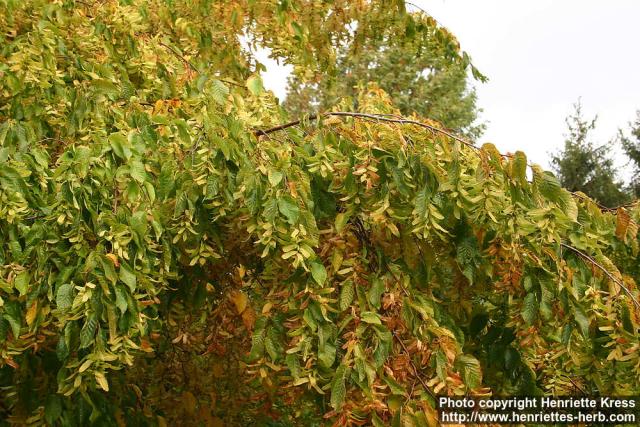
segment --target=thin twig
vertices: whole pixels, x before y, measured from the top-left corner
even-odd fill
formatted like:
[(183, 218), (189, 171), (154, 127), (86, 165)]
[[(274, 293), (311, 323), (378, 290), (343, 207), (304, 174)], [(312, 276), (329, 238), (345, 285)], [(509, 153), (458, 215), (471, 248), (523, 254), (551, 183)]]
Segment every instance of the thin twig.
[(569, 379), (569, 380), (577, 390), (579, 390), (583, 395), (587, 395), (587, 394), (584, 389), (577, 384), (569, 375), (561, 375), (563, 376)]
[(187, 59), (175, 48), (169, 45), (168, 45), (161, 41), (159, 41), (159, 44), (164, 47), (171, 51), (171, 52), (185, 63), (194, 71), (199, 72), (199, 71), (195, 65), (193, 64)]
[[(194, 71), (200, 73), (197, 67), (185, 57), (175, 48), (160, 41), (159, 44), (169, 50), (176, 56), (188, 65)], [(217, 79), (225, 83), (239, 87), (244, 87), (243, 85), (230, 80), (215, 76)]]
[(407, 356), (417, 378), (420, 382), (425, 390), (433, 397), (435, 398), (434, 394), (429, 388), (422, 378), (408, 351), (408, 350), (402, 340), (398, 336), (395, 331), (392, 331), (392, 334), (400, 344), (404, 352)]
[(640, 302), (636, 299), (632, 293), (619, 279), (614, 276), (604, 267), (595, 260), (595, 259), (576, 248), (562, 242), (560, 244), (561, 246), (571, 250), (604, 272), (607, 277), (612, 281), (622, 288), (625, 292), (631, 299), (638, 309), (640, 310)]

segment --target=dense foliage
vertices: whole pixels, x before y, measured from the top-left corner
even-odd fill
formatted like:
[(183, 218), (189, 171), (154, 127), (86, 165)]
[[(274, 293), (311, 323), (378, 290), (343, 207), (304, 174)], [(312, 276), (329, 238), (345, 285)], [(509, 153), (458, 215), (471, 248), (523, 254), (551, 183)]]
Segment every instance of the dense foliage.
[[(244, 32), (296, 66), (297, 72), (329, 70), (336, 65), (332, 46), (353, 36), (348, 27), (356, 20), (364, 35), (386, 27), (402, 38), (414, 21), (399, 3), (335, 1), (153, 1), (57, 2), (0, 0), (0, 417), (14, 423), (78, 425), (97, 424), (311, 425), (315, 424), (434, 425), (434, 395), (596, 394), (637, 395), (640, 391), (638, 278), (638, 207), (603, 212), (591, 199), (571, 196), (551, 174), (534, 165), (528, 179), (526, 155), (501, 156), (491, 144), (478, 149), (449, 134), (427, 119), (402, 120), (388, 96), (374, 85), (359, 93), (359, 115), (329, 115), (273, 130), (284, 118), (272, 95), (264, 90), (254, 61), (241, 47), (237, 35)], [(465, 65), (454, 38), (432, 22), (410, 36), (440, 46), (443, 58)]]

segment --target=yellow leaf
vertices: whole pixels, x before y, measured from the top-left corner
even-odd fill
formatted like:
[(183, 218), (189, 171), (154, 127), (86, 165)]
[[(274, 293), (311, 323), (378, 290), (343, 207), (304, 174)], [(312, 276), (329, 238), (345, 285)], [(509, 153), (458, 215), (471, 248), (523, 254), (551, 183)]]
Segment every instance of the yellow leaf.
[(105, 391), (109, 391), (109, 386), (106, 378), (102, 372), (95, 372), (95, 378), (100, 387)]
[(231, 299), (234, 304), (235, 304), (236, 308), (238, 314), (240, 314), (246, 309), (248, 301), (248, 298), (246, 294), (240, 291), (233, 291), (231, 294)]
[(120, 263), (119, 264), (118, 256), (112, 253), (108, 253), (108, 254), (104, 255), (111, 260), (115, 267), (119, 267)]
[(191, 415), (195, 414), (196, 411), (197, 401), (196, 397), (189, 391), (185, 391), (182, 395), (182, 405), (184, 409), (187, 413)]
[(26, 319), (28, 326), (31, 326), (35, 320), (37, 316), (38, 310), (38, 302), (34, 301), (27, 311), (26, 315)]
[(93, 362), (93, 360), (88, 359), (80, 366), (79, 371), (81, 373), (87, 370)]
[(268, 314), (271, 309), (272, 309), (273, 305), (271, 302), (267, 302), (263, 307), (262, 310), (262, 314)]
[(624, 241), (625, 239), (630, 222), (630, 216), (624, 208), (618, 208), (616, 216), (616, 227), (615, 234), (619, 239)]

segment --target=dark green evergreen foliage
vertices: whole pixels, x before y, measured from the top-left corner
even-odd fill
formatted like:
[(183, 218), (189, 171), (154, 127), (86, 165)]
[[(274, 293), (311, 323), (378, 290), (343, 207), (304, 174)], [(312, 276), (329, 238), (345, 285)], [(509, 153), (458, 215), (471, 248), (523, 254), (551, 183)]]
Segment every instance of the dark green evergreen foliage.
[(628, 201), (628, 196), (623, 190), (623, 183), (618, 180), (612, 158), (610, 156), (611, 142), (597, 146), (590, 138), (591, 132), (595, 129), (597, 117), (591, 120), (583, 118), (581, 103), (574, 104), (575, 111), (566, 120), (568, 128), (563, 150), (552, 155), (552, 166), (562, 186), (572, 192), (582, 192), (607, 207), (615, 207)]
[(635, 199), (636, 198), (640, 197), (640, 110), (637, 110), (635, 122), (630, 123), (630, 136), (626, 136), (621, 130), (620, 135), (620, 140), (625, 153), (631, 162), (633, 169), (633, 173), (631, 181), (629, 185), (629, 190)]

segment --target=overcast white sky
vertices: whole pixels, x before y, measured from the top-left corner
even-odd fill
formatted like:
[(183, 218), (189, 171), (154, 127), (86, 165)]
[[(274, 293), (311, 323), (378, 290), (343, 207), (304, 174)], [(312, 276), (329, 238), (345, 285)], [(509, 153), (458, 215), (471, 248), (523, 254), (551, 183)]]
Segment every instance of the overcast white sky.
[[(640, 0), (535, 0), (531, 1), (483, 0), (412, 0), (457, 36), (463, 49), (471, 55), (474, 63), (490, 80), (486, 84), (477, 83), (478, 103), (484, 111), (481, 118), (489, 123), (481, 142), (492, 141), (502, 152), (523, 150), (532, 161), (548, 167), (548, 153), (562, 147), (566, 126), (563, 119), (572, 111), (572, 105), (580, 96), (586, 116), (598, 115), (598, 125), (592, 139), (603, 142), (612, 138), (619, 127), (627, 128), (627, 123), (635, 117), (635, 111), (640, 108)], [(287, 69), (268, 63), (269, 72), (264, 75), (266, 86), (274, 90), (280, 98), (285, 99)], [(617, 155), (618, 164), (622, 165), (621, 156)]]

